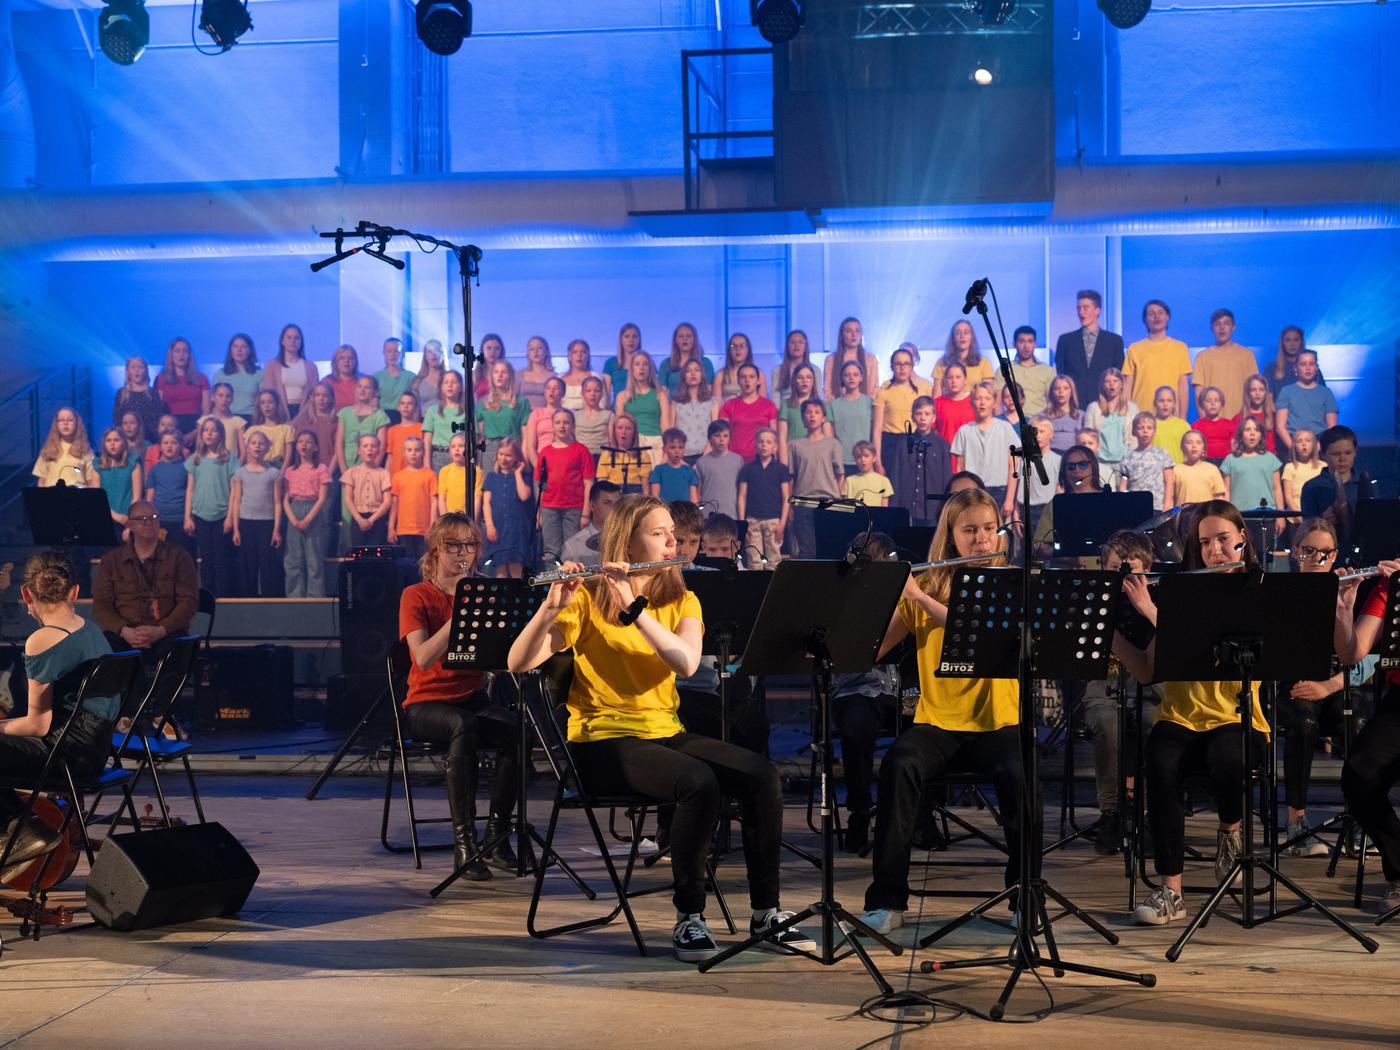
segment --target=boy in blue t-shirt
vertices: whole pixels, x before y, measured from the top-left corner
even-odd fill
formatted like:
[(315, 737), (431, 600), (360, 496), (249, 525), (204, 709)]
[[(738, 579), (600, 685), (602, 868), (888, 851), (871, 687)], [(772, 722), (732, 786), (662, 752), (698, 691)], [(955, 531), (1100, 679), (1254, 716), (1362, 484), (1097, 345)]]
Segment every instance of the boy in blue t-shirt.
[(1276, 436), (1283, 446), (1279, 451), (1291, 450), (1293, 434), (1301, 429), (1309, 430), (1316, 435), (1337, 424), (1339, 404), (1330, 390), (1319, 382), (1318, 360), (1315, 351), (1304, 349), (1299, 352), (1296, 359), (1297, 380), (1283, 388), (1279, 393), (1276, 405)]
[(790, 512), (788, 501), (791, 490), (789, 469), (777, 459), (778, 434), (770, 428), (762, 428), (755, 435), (756, 456), (753, 461), (744, 465), (738, 475), (738, 509), (740, 519), (748, 522), (750, 540), (759, 549), (769, 565), (776, 568)]
[(694, 468), (684, 462), (685, 449), (687, 440), (685, 432), (677, 428), (671, 428), (664, 431), (662, 438), (665, 462), (653, 467), (649, 477), (650, 495), (665, 502), (684, 500), (699, 504), (700, 496), (700, 479)]
[(179, 433), (166, 431), (161, 434), (159, 446), (160, 457), (146, 474), (146, 498), (154, 505), (167, 541), (193, 553), (193, 545), (183, 528), (185, 511), (184, 504), (188, 478), (183, 459), (183, 452)]

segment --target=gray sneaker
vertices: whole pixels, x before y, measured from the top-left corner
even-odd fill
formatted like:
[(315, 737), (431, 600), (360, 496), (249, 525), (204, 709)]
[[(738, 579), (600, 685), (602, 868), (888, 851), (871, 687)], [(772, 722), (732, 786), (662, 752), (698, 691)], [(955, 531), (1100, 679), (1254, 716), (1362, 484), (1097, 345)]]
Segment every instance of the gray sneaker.
[[(1243, 850), (1242, 834), (1241, 830), (1226, 831), (1222, 829), (1217, 832), (1217, 855), (1215, 863), (1215, 874), (1217, 883), (1224, 880), (1229, 870)], [(1242, 872), (1237, 872), (1231, 885), (1239, 885), (1242, 881)]]
[(1376, 907), (1377, 913), (1383, 915), (1390, 911), (1400, 907), (1400, 879), (1388, 882), (1386, 893), (1378, 901)]
[(1164, 885), (1159, 885), (1142, 904), (1136, 907), (1132, 913), (1132, 917), (1136, 923), (1143, 925), (1165, 925), (1185, 918), (1183, 897)]
[(1328, 856), (1330, 851), (1327, 845), (1314, 835), (1306, 835), (1308, 828), (1306, 819), (1300, 818), (1288, 823), (1284, 841), (1298, 840), (1288, 849), (1289, 855), (1296, 857), (1319, 857)]

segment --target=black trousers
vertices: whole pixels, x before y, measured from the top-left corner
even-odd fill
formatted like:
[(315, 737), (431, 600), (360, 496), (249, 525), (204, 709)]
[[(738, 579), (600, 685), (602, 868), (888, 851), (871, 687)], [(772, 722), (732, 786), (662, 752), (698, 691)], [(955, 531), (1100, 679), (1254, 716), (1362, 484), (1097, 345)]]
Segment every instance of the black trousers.
[(429, 701), (409, 704), (403, 708), (402, 717), (406, 734), (421, 740), (447, 745), (453, 775), (446, 785), (453, 814), (461, 814), (464, 822), (474, 819), (478, 770), (477, 753), (480, 748), (498, 749), (498, 757), (490, 811), (493, 816), (507, 816), (513, 811), (516, 801), (519, 774), (517, 748), (519, 725), (514, 713), (486, 702), (485, 693), (477, 693), (461, 702)]
[(235, 575), (233, 548), (230, 534), (224, 532), (224, 519), (211, 521), (193, 514), (195, 526), (195, 539), (200, 560), (201, 585), (217, 597), (238, 597), (238, 582)]
[[(86, 711), (77, 716), (63, 746), (63, 754), (77, 776), (90, 775), (100, 769), (105, 762), (111, 746), (111, 721)], [(66, 712), (55, 711), (49, 733), (44, 737), (0, 735), (0, 775), (7, 777), (38, 777), (67, 716)], [(0, 832), (10, 819), (23, 813), (26, 804), (14, 790), (0, 789)], [(51, 770), (46, 783), (48, 790), (64, 782), (61, 770), (56, 767)], [(5, 842), (0, 839), (0, 850)]]
[[(1027, 805), (1027, 788), (1018, 740), (1018, 727), (1012, 726), (988, 732), (956, 732), (921, 723), (908, 729), (898, 737), (880, 765), (873, 879), (864, 899), (866, 909), (907, 910), (909, 893), (908, 880), (911, 844), (919, 819), (925, 782), (946, 772), (973, 771), (992, 780), (1000, 803), (1009, 856), (1004, 878), (1008, 887), (1019, 878), (1022, 868), (1020, 834)], [(1032, 854), (1028, 860), (1032, 876), (1040, 873), (1041, 810), (1038, 789), (1030, 799)]]
[(1298, 700), (1286, 695), (1280, 695), (1277, 702), (1279, 726), (1284, 730), (1284, 754), (1285, 796), (1288, 807), (1301, 810), (1306, 808), (1314, 757), (1319, 739), (1324, 736), (1342, 737), (1344, 733), (1344, 695), (1338, 691), (1318, 701)]
[[(762, 756), (768, 756), (770, 727), (765, 704), (750, 695), (747, 680), (732, 679), (728, 689), (729, 713), (728, 738), (730, 742)], [(679, 717), (687, 732), (721, 740), (721, 726), (720, 695), (704, 691), (679, 688)]]
[(283, 549), (272, 547), (273, 520), (257, 520), (243, 519), (239, 521), (240, 544), (237, 549), (240, 569), (242, 596), (247, 597), (285, 597), (283, 561)]
[(588, 792), (595, 795), (633, 794), (675, 805), (671, 836), (674, 905), (679, 914), (703, 913), (705, 902), (705, 864), (723, 796), (737, 798), (741, 809), (743, 851), (747, 870), (751, 906), (757, 911), (779, 906), (779, 854), (782, 824), (782, 795), (778, 771), (768, 760), (740, 746), (688, 732), (657, 740), (626, 737), (570, 745)]
[(852, 815), (869, 814), (872, 804), (875, 747), (881, 728), (890, 722), (896, 698), (890, 696), (847, 695), (833, 698), (833, 723), (840, 742), (840, 751), (846, 790), (846, 809)]
[(1342, 781), (1344, 796), (1350, 810), (1380, 850), (1385, 878), (1390, 881), (1400, 880), (1400, 822), (1387, 794), (1400, 778), (1400, 686), (1391, 684), (1372, 717), (1355, 737), (1343, 768)]
[[(1243, 814), (1244, 769), (1241, 762), (1240, 725), (1233, 724), (1202, 732), (1193, 730), (1173, 722), (1159, 721), (1152, 729), (1146, 745), (1147, 799), (1155, 848), (1154, 865), (1158, 875), (1180, 875), (1184, 869), (1185, 831), (1184, 785), (1187, 772), (1204, 768), (1210, 783), (1220, 823), (1231, 824), (1241, 821)], [(1263, 760), (1268, 738), (1251, 728), (1249, 741), (1251, 766), (1257, 767)]]

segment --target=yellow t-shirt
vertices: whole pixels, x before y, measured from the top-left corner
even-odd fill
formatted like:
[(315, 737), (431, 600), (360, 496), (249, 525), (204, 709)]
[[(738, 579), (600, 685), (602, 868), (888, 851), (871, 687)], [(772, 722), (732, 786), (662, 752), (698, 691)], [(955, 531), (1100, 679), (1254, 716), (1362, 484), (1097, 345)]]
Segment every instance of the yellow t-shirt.
[(1281, 480), (1285, 501), (1285, 508), (1293, 510), (1301, 510), (1301, 490), (1307, 482), (1320, 475), (1326, 465), (1320, 459), (1311, 464), (1291, 461), (1282, 466)]
[(1224, 478), (1217, 466), (1203, 459), (1192, 465), (1181, 463), (1173, 468), (1176, 504), (1199, 503), (1218, 498), (1224, 498), (1225, 489)]
[[(440, 468), (438, 479), (438, 493), (442, 497), (444, 510), (467, 512), (466, 501), (466, 466), (449, 463)], [(484, 471), (480, 476), (484, 479)]]
[(1013, 679), (969, 679), (936, 677), (936, 671), (941, 661), (944, 632), (921, 607), (902, 599), (897, 608), (897, 615), (915, 637), (920, 685), (920, 696), (914, 719), (914, 723), (934, 725), (949, 731), (987, 732), (1018, 723), (1018, 683)]
[(650, 450), (643, 448), (640, 452), (640, 463), (635, 453), (621, 452), (623, 453), (603, 452), (596, 466), (595, 480), (605, 480), (623, 486), (629, 491), (635, 487), (646, 493), (653, 462)]
[(868, 474), (849, 474), (845, 476), (843, 497), (850, 499), (860, 499), (866, 506), (877, 507), (882, 506), (881, 499), (892, 497), (894, 493), (892, 485), (888, 478), (873, 471)]
[(81, 459), (73, 454), (71, 443), (61, 441), (58, 459), (47, 460), (40, 457), (35, 464), (31, 474), (38, 479), (39, 486), (48, 487), (55, 486), (60, 479), (69, 487), (87, 487), (95, 472), (94, 456), (90, 453)]
[[(1239, 683), (1216, 681), (1194, 682), (1162, 682), (1158, 684), (1162, 696), (1158, 720), (1176, 723), (1197, 732), (1205, 732), (1225, 726), (1239, 724), (1237, 696)], [(1268, 736), (1269, 728), (1260, 706), (1258, 688), (1256, 684), (1253, 699), (1252, 726)]]
[[(1145, 338), (1129, 345), (1122, 370), (1129, 383), (1129, 398), (1151, 412), (1157, 389), (1165, 385), (1177, 393), (1180, 377), (1192, 373), (1192, 364), (1187, 345), (1179, 340), (1169, 338), (1155, 342)], [(1188, 405), (1178, 405), (1178, 410), (1184, 418)]]
[(1181, 450), (1181, 439), (1190, 428), (1189, 424), (1185, 420), (1178, 417), (1170, 417), (1166, 419), (1156, 419), (1156, 431), (1152, 444), (1168, 452), (1176, 465), (1183, 462), (1183, 454)]
[(294, 442), (295, 436), (291, 424), (259, 424), (244, 428), (242, 433), (245, 441), (255, 433), (262, 433), (269, 441), (269, 449), (266, 457), (267, 461), (278, 464), (284, 462), (288, 445)]
[[(555, 622), (566, 646), (574, 649), (574, 674), (567, 701), (569, 712), (568, 738), (572, 742), (590, 742), (621, 737), (650, 739), (665, 738), (685, 731), (678, 717), (679, 700), (673, 671), (658, 657), (636, 627), (612, 625), (597, 615), (589, 586), (583, 586)], [(662, 606), (652, 606), (646, 611), (669, 630), (675, 631), (684, 617), (703, 622), (700, 602), (689, 590), (681, 599)]]
[(1197, 401), (1201, 388), (1213, 386), (1221, 390), (1224, 396), (1225, 405), (1222, 415), (1227, 418), (1236, 416), (1242, 411), (1244, 383), (1252, 375), (1260, 372), (1255, 356), (1251, 350), (1238, 344), (1231, 343), (1224, 346), (1213, 346), (1201, 351), (1196, 357), (1191, 381), (1196, 390)]
[(240, 448), (239, 439), (247, 424), (240, 416), (232, 415), (226, 419), (211, 413), (199, 418), (196, 425), (196, 431), (201, 428), (206, 420), (212, 419), (220, 423), (224, 428), (225, 432), (226, 446), (231, 453), (238, 455)]
[[(967, 373), (967, 390), (975, 384), (982, 381), (995, 381), (997, 377), (997, 371), (992, 361), (984, 355), (978, 364), (965, 366)], [(933, 387), (941, 394), (943, 377), (946, 367), (940, 363), (934, 366), (932, 377)]]
[(883, 418), (882, 433), (901, 434), (906, 430), (905, 424), (911, 421), (912, 404), (917, 397), (922, 396), (932, 397), (934, 388), (927, 380), (915, 376), (911, 378), (912, 386), (903, 383), (896, 385), (887, 382), (877, 390), (874, 400), (876, 404), (883, 407)]

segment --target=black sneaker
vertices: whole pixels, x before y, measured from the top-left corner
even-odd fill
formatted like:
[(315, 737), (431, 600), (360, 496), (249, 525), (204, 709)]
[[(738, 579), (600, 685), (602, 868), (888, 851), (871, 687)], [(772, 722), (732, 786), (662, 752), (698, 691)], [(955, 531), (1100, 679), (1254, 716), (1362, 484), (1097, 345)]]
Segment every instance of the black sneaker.
[(673, 948), (675, 956), (679, 961), (695, 963), (703, 962), (716, 956), (720, 951), (701, 914), (691, 914), (678, 919), (673, 929)]
[[(791, 949), (803, 951), (815, 951), (817, 946), (813, 939), (796, 926), (791, 926), (781, 932), (764, 940), (761, 946), (773, 950)], [(750, 931), (751, 936), (757, 935), (767, 929), (778, 925), (792, 918), (795, 913), (771, 908), (762, 919), (751, 918)]]
[[(36, 859), (56, 849), (61, 840), (55, 830), (30, 817), (20, 828), (4, 870), (0, 872), (0, 882), (8, 882), (20, 876), (25, 868)], [(4, 848), (22, 818), (16, 817), (0, 830), (0, 853)]]
[(1118, 853), (1121, 847), (1121, 828), (1118, 814), (1114, 812), (1102, 813), (1096, 832), (1094, 847), (1096, 854), (1107, 856)]
[(864, 812), (848, 812), (844, 843), (846, 852), (858, 854), (869, 845), (869, 827), (870, 821), (869, 814)]

